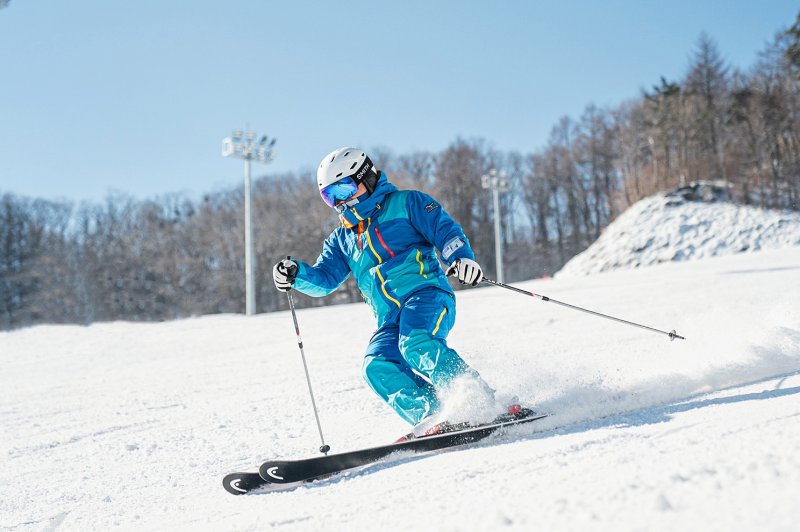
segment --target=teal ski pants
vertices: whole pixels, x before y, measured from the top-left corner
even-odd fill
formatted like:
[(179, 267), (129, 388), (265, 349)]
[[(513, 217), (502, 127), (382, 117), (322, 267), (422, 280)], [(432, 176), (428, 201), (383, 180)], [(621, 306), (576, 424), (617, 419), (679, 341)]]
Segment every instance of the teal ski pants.
[(406, 421), (414, 425), (435, 412), (439, 406), (437, 391), (445, 387), (455, 378), (463, 374), (469, 374), (479, 379), (479, 375), (446, 343), (446, 338), (455, 322), (455, 302), (452, 295), (437, 288), (427, 288), (411, 295), (403, 304), (392, 320), (388, 319), (373, 335), (367, 349), (363, 365), (364, 378), (373, 390)]

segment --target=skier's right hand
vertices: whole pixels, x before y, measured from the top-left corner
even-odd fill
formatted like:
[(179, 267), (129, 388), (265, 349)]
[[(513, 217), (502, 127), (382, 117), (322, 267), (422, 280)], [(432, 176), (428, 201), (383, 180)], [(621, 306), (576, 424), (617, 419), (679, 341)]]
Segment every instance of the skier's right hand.
[(280, 291), (287, 292), (291, 289), (297, 275), (298, 270), (298, 266), (296, 262), (290, 259), (284, 259), (276, 263), (273, 269), (273, 277), (276, 288)]
[(462, 258), (454, 261), (448, 269), (446, 273), (447, 276), (455, 276), (461, 284), (467, 284), (472, 286), (476, 286), (482, 281), (483, 277), (482, 269), (478, 263), (468, 258)]

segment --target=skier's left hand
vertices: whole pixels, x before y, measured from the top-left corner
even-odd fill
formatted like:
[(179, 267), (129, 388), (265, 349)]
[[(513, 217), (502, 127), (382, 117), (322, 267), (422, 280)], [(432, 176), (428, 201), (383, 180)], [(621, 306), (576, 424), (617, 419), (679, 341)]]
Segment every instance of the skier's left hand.
[(476, 286), (483, 280), (483, 273), (479, 264), (473, 260), (466, 258), (458, 259), (448, 268), (447, 273), (448, 276), (455, 275), (461, 284), (468, 284), (472, 286)]

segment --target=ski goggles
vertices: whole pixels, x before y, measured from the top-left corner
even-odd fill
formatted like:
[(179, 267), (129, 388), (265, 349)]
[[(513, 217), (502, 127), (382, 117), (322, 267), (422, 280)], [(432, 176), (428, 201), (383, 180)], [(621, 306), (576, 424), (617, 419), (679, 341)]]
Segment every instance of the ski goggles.
[(335, 209), (338, 202), (341, 202), (346, 200), (353, 196), (358, 190), (358, 185), (355, 181), (352, 176), (348, 176), (337, 181), (320, 189), (320, 194), (322, 198), (328, 206)]

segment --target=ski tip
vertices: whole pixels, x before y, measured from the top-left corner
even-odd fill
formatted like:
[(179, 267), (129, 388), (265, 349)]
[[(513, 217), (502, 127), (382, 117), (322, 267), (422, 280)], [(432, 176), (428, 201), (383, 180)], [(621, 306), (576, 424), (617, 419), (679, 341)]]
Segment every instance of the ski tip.
[(248, 490), (242, 487), (242, 475), (238, 474), (232, 474), (224, 477), (222, 482), (225, 490), (229, 493), (236, 495), (241, 495), (247, 493)]
[(233, 495), (242, 495), (263, 486), (265, 482), (258, 473), (237, 472), (226, 475), (222, 481), (224, 489), (229, 493)]

